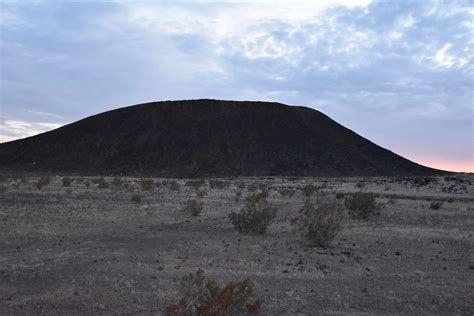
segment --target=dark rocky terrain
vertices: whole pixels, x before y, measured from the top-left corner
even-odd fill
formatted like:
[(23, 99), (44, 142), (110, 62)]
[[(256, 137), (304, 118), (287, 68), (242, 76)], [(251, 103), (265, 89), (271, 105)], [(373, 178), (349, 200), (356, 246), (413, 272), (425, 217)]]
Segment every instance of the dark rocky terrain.
[(3, 170), (56, 171), (96, 175), (102, 174), (149, 175), (165, 177), (202, 177), (282, 175), (317, 176), (425, 175), (439, 173), (440, 171), (421, 166), (380, 147), (339, 124), (320, 112), (305, 107), (287, 106), (279, 103), (222, 101), (214, 100), (192, 100), (190, 101), (156, 102), (126, 107), (95, 115), (55, 130), (21, 140), (0, 144), (0, 166)]

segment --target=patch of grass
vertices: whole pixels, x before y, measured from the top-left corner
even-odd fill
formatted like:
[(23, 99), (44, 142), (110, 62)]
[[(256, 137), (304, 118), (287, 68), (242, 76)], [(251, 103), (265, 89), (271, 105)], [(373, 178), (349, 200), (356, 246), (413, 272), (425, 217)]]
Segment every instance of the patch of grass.
[(240, 210), (240, 213), (236, 213), (232, 212), (230, 215), (230, 221), (239, 232), (244, 233), (252, 233), (263, 234), (266, 232), (267, 228), (276, 218), (276, 208), (270, 206), (267, 200), (268, 192), (262, 192), (248, 196), (244, 208)]
[(140, 182), (140, 183), (142, 190), (148, 191), (150, 190), (154, 187), (154, 183), (153, 179), (142, 179)]
[(184, 295), (177, 301), (179, 302), (168, 306), (166, 312), (168, 316), (201, 315), (256, 315), (260, 314), (261, 308), (261, 301), (253, 299), (253, 283), (248, 279), (238, 282), (231, 282), (224, 286), (220, 286), (216, 281), (206, 279), (203, 270), (199, 269), (196, 273), (191, 273), (182, 279), (182, 285)]
[(70, 186), (72, 182), (71, 178), (67, 177), (63, 177), (65, 178), (62, 178), (62, 185), (66, 187), (69, 187)]
[(375, 202), (376, 195), (374, 193), (364, 192), (356, 192), (352, 196), (346, 197), (344, 204), (349, 209), (349, 213), (352, 217), (360, 219), (368, 219), (375, 216), (379, 215), (379, 208)]
[(437, 210), (441, 208), (443, 204), (443, 201), (431, 201), (430, 206), (431, 209)]
[(182, 211), (186, 212), (187, 213), (192, 216), (199, 216), (201, 213), (203, 208), (203, 204), (202, 202), (195, 199), (193, 200), (191, 200), (187, 201), (185, 206)]
[(50, 184), (50, 177), (48, 176), (44, 176), (46, 177), (42, 177), (35, 183), (35, 187), (39, 190), (40, 190), (45, 186), (46, 186)]
[(300, 229), (305, 237), (315, 246), (325, 247), (329, 246), (332, 241), (337, 235), (342, 228), (342, 222), (343, 216), (342, 207), (334, 201), (324, 201), (320, 199), (312, 203), (309, 197), (300, 211), (301, 215), (296, 220)]

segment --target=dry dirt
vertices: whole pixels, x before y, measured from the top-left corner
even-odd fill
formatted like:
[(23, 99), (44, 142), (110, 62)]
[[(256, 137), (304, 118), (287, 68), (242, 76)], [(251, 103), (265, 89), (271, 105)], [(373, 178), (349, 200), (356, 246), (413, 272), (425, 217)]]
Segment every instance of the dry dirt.
[[(472, 315), (474, 311), (474, 175), (461, 174), (451, 177), (423, 178), (358, 178), (336, 179), (308, 178), (258, 178), (226, 179), (201, 185), (209, 193), (203, 198), (204, 208), (200, 216), (193, 217), (181, 211), (187, 201), (194, 198), (195, 190), (186, 180), (155, 179), (151, 188), (142, 188), (142, 179), (130, 178), (115, 179), (105, 178), (109, 188), (90, 177), (73, 177), (70, 186), (64, 186), (62, 176), (50, 176), (49, 183), (38, 189), (38, 177), (19, 177), (3, 175), (0, 181), (0, 315), (40, 314), (164, 314), (167, 305), (175, 303), (181, 295), (180, 281), (184, 275), (202, 268), (207, 276), (223, 284), (248, 278), (253, 282), (255, 295), (263, 300), (263, 315), (376, 314), (423, 314)], [(290, 225), (290, 219), (297, 214), (306, 199), (301, 188), (310, 183), (318, 186), (324, 195), (347, 194), (361, 191), (378, 193), (377, 202), (383, 206), (380, 216), (367, 220), (353, 219), (345, 212), (343, 228), (329, 247), (325, 249), (310, 246), (297, 229)], [(270, 203), (278, 209), (277, 218), (265, 235), (243, 235), (238, 233), (229, 221), (229, 214), (242, 208), (246, 196), (261, 189), (268, 189)], [(432, 200), (444, 200), (440, 209), (429, 208)]]

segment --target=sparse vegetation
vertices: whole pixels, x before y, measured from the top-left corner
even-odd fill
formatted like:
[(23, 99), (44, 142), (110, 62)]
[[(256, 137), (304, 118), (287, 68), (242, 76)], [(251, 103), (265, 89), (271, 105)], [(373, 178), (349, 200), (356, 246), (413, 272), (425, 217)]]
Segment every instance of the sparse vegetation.
[(206, 183), (204, 179), (199, 179), (195, 180), (190, 180), (186, 181), (185, 186), (190, 187), (196, 190), (197, 190), (202, 187)]
[(35, 187), (39, 190), (40, 190), (45, 186), (47, 186), (50, 182), (50, 178), (49, 176), (45, 176), (38, 179), (39, 180), (35, 183)]
[(154, 187), (154, 183), (153, 179), (142, 179), (140, 182), (140, 183), (142, 190), (148, 191), (150, 190)]
[(103, 189), (104, 188), (109, 188), (109, 183), (102, 177), (100, 178), (96, 178), (92, 180), (92, 183), (96, 184), (98, 187), (99, 188)]
[(261, 302), (253, 298), (253, 283), (248, 279), (238, 282), (233, 282), (229, 283), (223, 287), (218, 285), (218, 283), (212, 280), (207, 280), (203, 270), (199, 269), (196, 273), (191, 273), (182, 279), (182, 285), (184, 293), (183, 297), (175, 304), (167, 306), (167, 315), (172, 316), (197, 315), (259, 315), (261, 308)]
[(356, 192), (352, 196), (346, 197), (344, 204), (349, 209), (349, 213), (352, 217), (362, 219), (368, 219), (371, 217), (379, 215), (379, 207), (376, 205), (375, 200), (376, 195), (374, 193), (364, 192)]
[(268, 192), (262, 192), (248, 196), (244, 208), (240, 210), (240, 213), (236, 213), (232, 212), (229, 219), (237, 230), (242, 233), (252, 233), (263, 234), (266, 232), (267, 228), (276, 218), (276, 209), (270, 206), (267, 200)]
[(342, 217), (343, 219), (342, 207), (334, 201), (323, 201), (318, 198), (316, 202), (313, 202), (308, 198), (306, 202), (300, 211), (301, 215), (296, 221), (304, 236), (313, 244), (317, 246), (326, 247), (328, 246), (342, 228)]
[(62, 178), (62, 185), (66, 187), (69, 187), (70, 186), (72, 182), (71, 178), (67, 177), (63, 177), (65, 178)]
[(431, 201), (430, 206), (431, 209), (437, 210), (441, 208), (443, 204), (443, 201)]
[(286, 197), (293, 197), (296, 191), (294, 189), (290, 188), (280, 188), (278, 191), (281, 196)]
[(191, 200), (187, 201), (185, 206), (182, 210), (192, 216), (199, 216), (201, 213), (203, 208), (203, 204), (202, 202), (195, 199), (193, 200)]
[(181, 185), (176, 180), (173, 180), (166, 182), (167, 187), (168, 186), (170, 190), (175, 191), (179, 191), (181, 187)]
[(307, 197), (311, 197), (318, 189), (319, 188), (311, 184), (307, 184), (309, 185), (305, 185), (302, 189), (303, 194)]
[(141, 203), (142, 198), (141, 194), (138, 193), (134, 193), (136, 194), (133, 194), (131, 199), (132, 201), (133, 202), (139, 204)]
[(114, 177), (111, 182), (111, 185), (114, 187), (118, 188), (122, 186), (123, 182), (121, 178), (119, 177)]
[(208, 179), (209, 185), (211, 188), (212, 189), (224, 189), (229, 187), (231, 183), (229, 181), (225, 181), (216, 179), (210, 179), (209, 181)]

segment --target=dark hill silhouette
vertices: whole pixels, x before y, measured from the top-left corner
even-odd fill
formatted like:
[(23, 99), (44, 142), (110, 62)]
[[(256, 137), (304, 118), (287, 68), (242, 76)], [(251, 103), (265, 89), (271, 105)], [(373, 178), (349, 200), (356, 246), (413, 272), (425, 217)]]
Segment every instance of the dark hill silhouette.
[(309, 108), (264, 102), (244, 102), (209, 100), (190, 100), (147, 103), (118, 109), (92, 116), (49, 132), (16, 141), (0, 144), (0, 168), (34, 171), (53, 171), (92, 174), (150, 175), (168, 177), (200, 177), (281, 175), (286, 176), (352, 176), (389, 175), (424, 175), (437, 173), (441, 171), (419, 165), (376, 145), (337, 123), (320, 112)]

